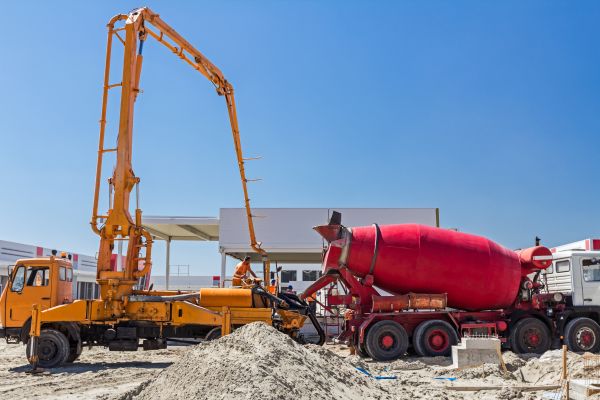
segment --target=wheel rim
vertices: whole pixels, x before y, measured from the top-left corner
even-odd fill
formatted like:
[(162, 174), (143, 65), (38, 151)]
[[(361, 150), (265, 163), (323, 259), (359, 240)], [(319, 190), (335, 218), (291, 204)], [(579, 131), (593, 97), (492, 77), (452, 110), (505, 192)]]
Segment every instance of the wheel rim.
[(59, 350), (57, 345), (54, 341), (46, 339), (40, 339), (38, 346), (38, 356), (41, 360), (48, 361), (53, 360), (57, 355)]
[(583, 327), (577, 331), (576, 340), (578, 345), (581, 349), (586, 351), (592, 349), (596, 342), (596, 336), (594, 332), (591, 328), (587, 327)]
[(394, 337), (391, 335), (386, 333), (381, 336), (380, 342), (381, 348), (387, 350), (393, 347), (395, 342)]
[(536, 328), (528, 328), (524, 333), (523, 337), (523, 341), (526, 347), (530, 349), (532, 348), (536, 348), (540, 345), (542, 333)]
[(428, 344), (431, 349), (437, 352), (441, 352), (447, 349), (450, 340), (448, 334), (445, 330), (441, 329), (433, 329), (428, 335), (426, 339)]

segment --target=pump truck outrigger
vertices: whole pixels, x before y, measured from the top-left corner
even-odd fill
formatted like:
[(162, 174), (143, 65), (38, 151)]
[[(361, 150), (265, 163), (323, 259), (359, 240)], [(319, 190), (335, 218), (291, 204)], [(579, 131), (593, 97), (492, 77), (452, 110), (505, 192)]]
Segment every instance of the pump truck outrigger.
[[(129, 211), (130, 192), (139, 186), (139, 178), (134, 175), (132, 165), (132, 140), (134, 104), (139, 92), (143, 45), (150, 35), (212, 82), (218, 92), (226, 101), (244, 195), (251, 246), (262, 258), (265, 278), (270, 275), (268, 256), (255, 237), (237, 120), (233, 88), (216, 66), (148, 8), (140, 8), (114, 17), (109, 21), (97, 171), (91, 225), (100, 238), (97, 271), (100, 299), (72, 301), (70, 296), (48, 296), (39, 292), (22, 305), (30, 310), (30, 318), (19, 317), (12, 311), (19, 308), (9, 302), (19, 300), (9, 294), (26, 292), (31, 286), (19, 284), (21, 274), (26, 281), (34, 273), (44, 273), (43, 282), (49, 293), (65, 292), (63, 274), (73, 269), (68, 259), (54, 257), (18, 261), (11, 276), (11, 281), (0, 298), (4, 331), (14, 340), (27, 342), (27, 356), (33, 367), (54, 367), (77, 359), (83, 346), (103, 345), (111, 350), (132, 351), (142, 347), (146, 350), (165, 348), (169, 339), (192, 338), (210, 339), (228, 334), (232, 328), (256, 321), (268, 323), (297, 340), (303, 340), (299, 331), (307, 318), (311, 319), (317, 328), (320, 344), (324, 343), (324, 334), (307, 304), (296, 297), (283, 299), (271, 294), (260, 285), (237, 288), (203, 288), (196, 292), (175, 292), (134, 289), (140, 279), (148, 274), (151, 268), (152, 235), (142, 226), (142, 212), (139, 206), (139, 195), (133, 219)], [(121, 87), (120, 114), (116, 148), (104, 148), (104, 140), (109, 89)], [(99, 195), (103, 156), (110, 152), (116, 152), (116, 165), (110, 182), (109, 211), (103, 215), (98, 214)], [(110, 84), (110, 73), (112, 44), (115, 37), (124, 45), (122, 82)], [(112, 270), (111, 259), (115, 241), (127, 241), (126, 259), (122, 271)], [(124, 21), (124, 26), (116, 28), (116, 24)], [(11, 320), (16, 327), (8, 330)]]

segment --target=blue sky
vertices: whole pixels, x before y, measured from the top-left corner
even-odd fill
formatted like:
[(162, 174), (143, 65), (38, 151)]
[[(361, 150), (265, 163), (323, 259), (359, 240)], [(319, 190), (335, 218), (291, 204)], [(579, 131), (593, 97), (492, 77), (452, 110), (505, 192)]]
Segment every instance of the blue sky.
[[(214, 2), (153, 1), (148, 5), (220, 67), (235, 88), (243, 146), (247, 156), (262, 155), (263, 159), (248, 165), (248, 175), (265, 179), (250, 187), (254, 207), (440, 207), (442, 225), (487, 236), (511, 248), (529, 245), (538, 234), (548, 246), (600, 235), (598, 160), (600, 117), (600, 4), (596, 2), (537, 1), (381, 2), (332, 1)], [(0, 199), (0, 238), (95, 254), (99, 240), (89, 229), (95, 168), (107, 21), (112, 16), (141, 5), (130, 1), (80, 2), (12, 2), (4, 3), (0, 83), (2, 195)], [(148, 42), (144, 49), (143, 93), (137, 101), (134, 134), (134, 170), (142, 180), (142, 208), (147, 215), (218, 215), (218, 208), (243, 206), (224, 100), (216, 95), (209, 82), (155, 42)], [(193, 273), (211, 274), (220, 268), (216, 245), (174, 244), (173, 263), (192, 264)], [(155, 274), (164, 270), (163, 248), (158, 244), (155, 257)]]

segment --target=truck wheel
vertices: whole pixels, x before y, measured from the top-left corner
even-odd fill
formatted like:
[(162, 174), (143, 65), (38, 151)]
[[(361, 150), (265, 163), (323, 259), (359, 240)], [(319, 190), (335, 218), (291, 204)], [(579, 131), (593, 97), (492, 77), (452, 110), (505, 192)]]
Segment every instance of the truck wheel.
[(600, 351), (600, 326), (592, 319), (583, 317), (579, 317), (572, 320), (567, 323), (564, 333), (564, 338), (569, 350), (578, 353), (589, 352), (596, 353)]
[(78, 341), (77, 343), (71, 343), (70, 346), (69, 351), (69, 355), (66, 360), (65, 362), (68, 363), (72, 363), (76, 360), (78, 359), (82, 352), (82, 347), (81, 342)]
[(352, 346), (354, 347), (356, 354), (362, 358), (368, 358), (369, 356), (367, 352), (365, 347), (365, 343), (360, 344), (359, 342), (358, 344), (358, 339), (354, 340), (353, 338), (353, 342)]
[(531, 353), (541, 354), (549, 350), (551, 342), (550, 331), (546, 324), (535, 318), (529, 317), (520, 320), (514, 325), (510, 334), (510, 342), (512, 350), (518, 354)]
[(209, 341), (217, 339), (221, 337), (221, 327), (215, 327), (206, 334), (205, 339), (207, 341)]
[(363, 345), (358, 345), (360, 346), (355, 347), (355, 351), (358, 356), (362, 358), (368, 358), (369, 356), (366, 351), (366, 350)]
[(396, 359), (406, 353), (408, 346), (408, 336), (405, 329), (399, 324), (393, 321), (385, 320), (374, 324), (368, 331), (365, 343), (367, 352), (374, 360), (380, 361), (384, 361)]
[(441, 320), (432, 320), (422, 322), (415, 330), (413, 336), (413, 346), (416, 353), (420, 356), (432, 357), (439, 356), (447, 357), (451, 355), (452, 346), (458, 344), (458, 336), (454, 328), (448, 322)]
[[(46, 329), (42, 330), (38, 339), (38, 365), (43, 368), (51, 368), (60, 366), (65, 363), (70, 353), (69, 343), (67, 338), (59, 331), (52, 329)], [(26, 347), (26, 355), (29, 360), (31, 357), (31, 338), (30, 338)]]

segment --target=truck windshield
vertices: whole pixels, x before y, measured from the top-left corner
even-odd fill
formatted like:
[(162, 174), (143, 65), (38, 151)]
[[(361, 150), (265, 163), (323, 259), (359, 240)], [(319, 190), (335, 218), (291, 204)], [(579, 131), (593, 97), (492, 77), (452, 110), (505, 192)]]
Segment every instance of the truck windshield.
[(25, 267), (23, 266), (19, 266), (15, 273), (13, 283), (12, 281), (11, 291), (16, 292), (20, 292), (23, 290), (25, 278)]
[(600, 281), (600, 265), (584, 265), (588, 263), (582, 262), (583, 274), (584, 281), (589, 282), (596, 281)]
[(49, 266), (26, 266), (20, 265), (15, 273), (11, 289), (14, 292), (21, 292), (25, 286), (30, 287), (41, 287), (49, 285)]

